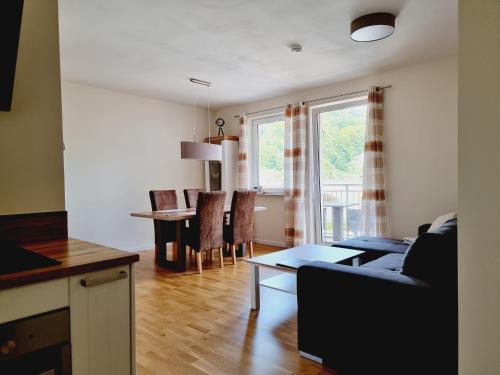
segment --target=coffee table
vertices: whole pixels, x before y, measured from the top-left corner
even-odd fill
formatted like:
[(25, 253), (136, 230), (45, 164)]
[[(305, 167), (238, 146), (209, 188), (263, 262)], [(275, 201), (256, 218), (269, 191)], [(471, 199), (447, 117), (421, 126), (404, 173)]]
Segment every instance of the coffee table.
[[(297, 270), (295, 269), (279, 266), (276, 264), (288, 259), (300, 259), (310, 261), (321, 261), (333, 263), (337, 263), (342, 261), (351, 260), (355, 267), (359, 264), (359, 256), (364, 253), (363, 251), (320, 245), (304, 245), (252, 258), (244, 260), (252, 266), (251, 275), (251, 308), (257, 311), (260, 307), (260, 287), (265, 287), (292, 294), (296, 294), (296, 276)], [(261, 267), (271, 269), (282, 272), (281, 274), (260, 281), (259, 271)]]

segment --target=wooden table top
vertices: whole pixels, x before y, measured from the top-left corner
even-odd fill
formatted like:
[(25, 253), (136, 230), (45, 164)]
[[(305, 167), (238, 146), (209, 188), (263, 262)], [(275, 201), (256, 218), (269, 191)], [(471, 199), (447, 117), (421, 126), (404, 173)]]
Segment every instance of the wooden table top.
[(20, 245), (26, 249), (62, 262), (61, 264), (53, 266), (0, 275), (0, 290), (38, 282), (81, 274), (118, 266), (129, 264), (139, 261), (139, 255), (88, 242), (71, 238), (27, 244)]
[(264, 267), (275, 269), (286, 272), (291, 272), (296, 273), (298, 270), (275, 265), (278, 263), (288, 259), (300, 259), (308, 261), (322, 261), (331, 263), (335, 263), (360, 256), (364, 251), (355, 250), (331, 246), (319, 245), (311, 244), (278, 251), (261, 256), (245, 259), (244, 261), (251, 264)]
[[(196, 215), (196, 209), (183, 209), (176, 209), (157, 211), (137, 212), (133, 212), (130, 214), (132, 217), (136, 217), (152, 219), (156, 220), (171, 221), (188, 220)], [(267, 210), (267, 207), (263, 206), (255, 206), (255, 212)], [(224, 209), (226, 213), (230, 213), (231, 206), (225, 204)]]

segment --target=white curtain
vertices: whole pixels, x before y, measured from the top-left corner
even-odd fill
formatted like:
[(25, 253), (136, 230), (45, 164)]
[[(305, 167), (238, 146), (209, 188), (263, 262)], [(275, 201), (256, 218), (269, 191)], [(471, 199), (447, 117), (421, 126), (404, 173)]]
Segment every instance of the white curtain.
[(361, 227), (362, 234), (366, 236), (379, 237), (387, 237), (389, 234), (389, 223), (386, 205), (385, 183), (384, 160), (383, 131), (383, 119), (384, 115), (383, 102), (383, 90), (376, 87), (369, 87), (366, 132), (364, 150), (363, 184), (362, 191), (362, 204)]

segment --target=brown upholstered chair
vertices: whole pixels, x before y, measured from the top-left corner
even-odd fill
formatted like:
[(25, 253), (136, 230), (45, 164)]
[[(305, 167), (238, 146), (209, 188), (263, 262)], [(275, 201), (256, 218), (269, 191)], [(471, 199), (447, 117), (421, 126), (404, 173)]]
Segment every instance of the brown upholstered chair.
[(249, 244), (249, 251), (250, 257), (253, 257), (253, 220), (255, 205), (256, 191), (252, 190), (247, 191), (234, 191), (232, 199), (229, 225), (224, 225), (224, 241), (231, 246), (232, 262), (236, 265), (236, 245), (247, 243)]
[[(155, 263), (160, 265), (165, 263), (167, 260), (166, 247), (167, 243), (172, 242), (173, 244), (173, 256), (176, 257), (176, 230), (175, 223), (158, 220), (154, 220), (155, 242)], [(173, 209), (177, 209), (177, 198), (175, 190), (153, 190), (149, 192), (152, 210), (155, 211)]]
[(185, 189), (183, 190), (186, 206), (188, 208), (196, 208), (197, 204), (198, 195), (200, 192), (204, 192), (207, 190), (203, 189)]
[(202, 273), (202, 263), (201, 252), (208, 251), (211, 253), (214, 248), (219, 250), (220, 261), (221, 269), (223, 266), (223, 255), (222, 251), (223, 237), (223, 227), (225, 192), (200, 192), (198, 196), (196, 211), (196, 215), (190, 222), (190, 227), (186, 229), (186, 242), (196, 253), (198, 273)]

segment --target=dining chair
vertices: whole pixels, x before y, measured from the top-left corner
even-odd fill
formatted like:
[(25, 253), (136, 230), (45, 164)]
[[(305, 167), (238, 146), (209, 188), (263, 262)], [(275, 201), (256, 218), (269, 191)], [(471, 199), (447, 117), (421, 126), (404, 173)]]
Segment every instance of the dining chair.
[(231, 247), (232, 263), (236, 265), (236, 245), (247, 243), (249, 244), (249, 256), (253, 258), (253, 219), (255, 206), (256, 190), (249, 190), (247, 191), (234, 191), (232, 199), (229, 223), (228, 225), (224, 225), (223, 237), (225, 242)]
[(219, 249), (220, 265), (222, 269), (224, 265), (223, 260), (223, 251), (222, 247), (223, 241), (223, 229), (224, 207), (226, 192), (222, 191), (215, 192), (199, 192), (196, 207), (196, 216), (191, 221), (189, 228), (186, 228), (186, 244), (196, 252), (197, 269), (200, 274), (202, 273), (202, 263), (201, 252), (211, 252), (215, 249)]
[(198, 195), (200, 192), (204, 192), (207, 190), (205, 189), (185, 189), (183, 190), (186, 206), (186, 208), (196, 208), (197, 204)]
[[(167, 243), (171, 242), (172, 245), (174, 261), (177, 255), (176, 236), (176, 231), (175, 222), (168, 222), (160, 220), (154, 220), (155, 244), (155, 264), (163, 264), (167, 259)], [(149, 193), (151, 203), (152, 211), (166, 210), (171, 209), (178, 209), (177, 198), (175, 190), (151, 190)]]

